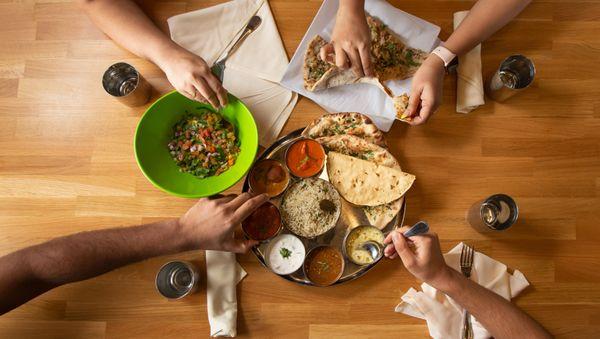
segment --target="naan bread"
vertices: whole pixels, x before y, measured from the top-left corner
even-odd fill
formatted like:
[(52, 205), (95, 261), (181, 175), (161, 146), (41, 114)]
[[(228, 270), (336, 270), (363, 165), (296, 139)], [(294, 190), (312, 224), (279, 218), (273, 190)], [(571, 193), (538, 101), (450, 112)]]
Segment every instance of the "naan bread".
[[(400, 165), (394, 156), (387, 150), (358, 137), (350, 135), (337, 135), (333, 136), (323, 137), (315, 139), (329, 152), (333, 151), (372, 162), (376, 164), (393, 168), (400, 170)], [(363, 211), (368, 219), (370, 224), (382, 229), (399, 213), (402, 205), (403, 199), (399, 199), (387, 204), (376, 206), (363, 207)]]
[(384, 24), (379, 20), (367, 15), (367, 22), (370, 29), (372, 45), (371, 50), (374, 69), (376, 76), (380, 81), (384, 82), (388, 80), (400, 80), (409, 78), (413, 75), (428, 56), (427, 52), (417, 49), (408, 47)]
[(321, 137), (316, 139), (328, 152), (332, 151), (355, 157), (372, 162), (379, 165), (400, 169), (400, 165), (393, 155), (388, 150), (384, 148), (369, 142), (359, 137), (351, 135), (336, 135), (332, 136)]
[(385, 148), (387, 148), (383, 134), (374, 124), (370, 118), (365, 115), (358, 113), (335, 113), (324, 115), (310, 123), (301, 134), (314, 139), (327, 136), (340, 135), (353, 135), (361, 138), (369, 142)]
[(308, 46), (305, 56), (303, 69), (304, 77), (304, 87), (311, 92), (339, 86), (358, 83), (367, 83), (377, 86), (393, 100), (396, 113), (396, 116), (402, 116), (408, 102), (403, 106), (406, 95), (394, 96), (393, 92), (383, 83), (388, 80), (401, 80), (411, 77), (429, 54), (424, 51), (408, 47), (380, 21), (367, 15), (367, 22), (370, 29), (372, 43), (371, 52), (375, 77), (359, 77), (350, 69), (340, 69), (331, 61), (321, 59), (319, 55), (321, 48), (328, 44), (321, 36), (315, 36)]
[(409, 98), (407, 94), (404, 94), (400, 95), (393, 98), (394, 106), (396, 113), (396, 119), (400, 121), (407, 122), (411, 122), (412, 118), (408, 116), (405, 116), (406, 111), (408, 107), (409, 102)]
[(375, 164), (371, 162), (335, 152), (329, 152), (327, 159), (327, 170), (331, 182), (342, 196), (349, 202), (356, 205), (367, 206), (374, 206), (386, 204), (401, 198), (412, 185), (416, 177), (400, 170)]
[(356, 76), (351, 69), (343, 69), (339, 68), (332, 62), (322, 60), (319, 55), (321, 48), (328, 43), (322, 37), (317, 35), (310, 41), (305, 54), (303, 69), (304, 87), (309, 91), (317, 91), (339, 86), (356, 83), (368, 83), (376, 85), (383, 89), (382, 86), (377, 78), (361, 77)]

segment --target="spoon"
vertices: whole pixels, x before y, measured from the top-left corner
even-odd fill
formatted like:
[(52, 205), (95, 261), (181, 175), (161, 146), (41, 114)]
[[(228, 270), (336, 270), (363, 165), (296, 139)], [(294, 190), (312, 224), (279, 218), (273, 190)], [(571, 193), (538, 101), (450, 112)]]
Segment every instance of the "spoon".
[[(383, 254), (383, 249), (384, 251), (383, 245), (374, 241), (366, 241), (361, 245), (362, 249), (366, 250), (370, 254), (374, 261), (377, 261)], [(429, 227), (426, 221), (420, 221), (415, 224), (408, 230), (403, 233), (403, 236), (407, 238), (418, 235), (426, 233), (429, 231)]]

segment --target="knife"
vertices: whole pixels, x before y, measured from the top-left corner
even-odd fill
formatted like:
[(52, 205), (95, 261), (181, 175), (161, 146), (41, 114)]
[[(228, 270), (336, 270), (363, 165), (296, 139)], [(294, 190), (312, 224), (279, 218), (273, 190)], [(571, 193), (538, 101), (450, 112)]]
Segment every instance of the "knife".
[(220, 82), (223, 82), (224, 72), (226, 67), (225, 64), (227, 60), (235, 51), (249, 35), (259, 27), (262, 21), (260, 17), (255, 15), (250, 19), (241, 35), (225, 53), (225, 54), (216, 61), (211, 68), (212, 73), (218, 78)]

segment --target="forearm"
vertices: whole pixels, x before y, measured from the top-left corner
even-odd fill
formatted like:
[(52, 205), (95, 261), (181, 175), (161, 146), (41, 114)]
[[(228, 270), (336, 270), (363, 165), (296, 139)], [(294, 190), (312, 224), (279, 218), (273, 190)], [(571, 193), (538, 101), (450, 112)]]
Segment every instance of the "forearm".
[(529, 4), (531, 0), (479, 0), (471, 9), (469, 13), (456, 30), (450, 36), (445, 43), (445, 47), (457, 55), (461, 55), (469, 51), (477, 45), (488, 38), (494, 33), (504, 26), (515, 17)]
[(154, 63), (161, 68), (171, 54), (181, 50), (182, 49), (157, 27), (135, 2), (131, 0), (78, 0), (81, 8), (85, 11), (94, 23), (106, 34), (119, 44), (133, 53)]
[(363, 15), (364, 17), (364, 0), (340, 0), (339, 4), (338, 13), (345, 12), (351, 13), (355, 15)]
[(528, 315), (517, 307), (502, 297), (495, 293), (466, 278), (456, 271), (449, 268), (444, 277), (438, 280), (434, 287), (451, 297), (459, 304), (467, 310), (496, 338), (553, 338), (550, 334), (538, 323)]
[(60, 238), (15, 252), (0, 259), (0, 315), (53, 288), (68, 283), (87, 279), (107, 272), (118, 267), (151, 257), (190, 250), (195, 246), (180, 231), (177, 221), (172, 220), (146, 225), (80, 233)]

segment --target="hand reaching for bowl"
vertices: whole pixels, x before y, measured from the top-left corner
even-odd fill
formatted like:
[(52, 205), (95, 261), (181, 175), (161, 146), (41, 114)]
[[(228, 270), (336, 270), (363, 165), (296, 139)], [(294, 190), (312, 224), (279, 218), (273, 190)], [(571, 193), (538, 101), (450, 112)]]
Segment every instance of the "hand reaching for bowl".
[(171, 84), (182, 94), (193, 100), (210, 103), (213, 107), (218, 108), (227, 105), (227, 92), (215, 75), (213, 75), (208, 65), (201, 57), (180, 48), (170, 50), (169, 56), (164, 57), (161, 66)]
[(441, 251), (438, 238), (435, 233), (428, 233), (408, 238), (406, 238), (401, 234), (410, 228), (405, 226), (391, 232), (384, 241), (385, 246), (384, 255), (389, 258), (393, 259), (399, 256), (407, 270), (418, 279), (428, 283), (434, 287), (442, 283), (447, 277), (452, 269), (446, 264)]
[(202, 198), (180, 218), (178, 223), (182, 233), (191, 243), (194, 248), (198, 248), (210, 250), (218, 250), (239, 253), (245, 253), (259, 242), (252, 240), (247, 240), (240, 237), (236, 236), (235, 231), (238, 225), (260, 206), (268, 200), (268, 196), (265, 194), (254, 196), (249, 193), (244, 193), (240, 195), (229, 195), (214, 199)]
[(320, 52), (321, 59), (326, 61), (333, 62), (339, 67), (343, 69), (351, 68), (358, 77), (373, 76), (373, 74), (370, 51), (371, 41), (370, 31), (365, 16), (363, 0), (341, 0), (338, 10), (335, 27), (333, 31), (331, 43), (323, 46)]

